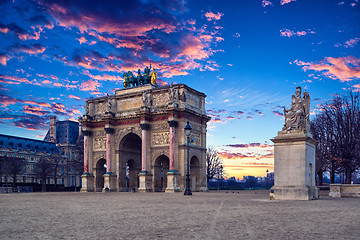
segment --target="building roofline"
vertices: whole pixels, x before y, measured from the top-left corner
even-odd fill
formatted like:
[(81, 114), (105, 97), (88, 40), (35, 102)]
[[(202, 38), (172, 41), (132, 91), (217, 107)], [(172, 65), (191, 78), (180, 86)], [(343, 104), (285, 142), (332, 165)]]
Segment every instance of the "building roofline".
[(11, 135), (1, 134), (0, 133), (0, 137), (7, 137), (21, 139), (25, 140), (29, 140), (43, 143), (48, 143), (56, 145), (56, 143), (48, 141), (41, 140), (28, 138), (20, 137)]

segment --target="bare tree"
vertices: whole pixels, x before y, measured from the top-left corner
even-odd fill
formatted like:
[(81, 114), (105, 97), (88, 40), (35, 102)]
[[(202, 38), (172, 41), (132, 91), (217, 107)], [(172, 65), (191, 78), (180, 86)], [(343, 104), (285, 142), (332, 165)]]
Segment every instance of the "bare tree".
[(64, 173), (64, 172), (59, 170), (64, 167), (63, 164), (64, 157), (59, 154), (53, 154), (49, 159), (52, 165), (51, 169), (50, 176), (54, 181), (54, 189), (56, 192), (57, 186), (57, 179), (63, 175)]
[(213, 147), (208, 147), (206, 154), (206, 158), (207, 174), (207, 184), (209, 184), (209, 180), (215, 177), (219, 172), (220, 166), (222, 166), (222, 160), (219, 158), (218, 153)]
[(13, 157), (8, 157), (4, 156), (6, 157), (2, 157), (2, 169), (4, 174), (6, 174), (6, 178), (8, 176), (10, 176), (12, 180), (13, 187), (15, 187), (17, 183), (17, 175), (18, 175), (24, 172), (25, 168), (25, 163), (26, 165), (25, 159), (21, 158)]
[(360, 165), (360, 97), (358, 93), (349, 92), (347, 95), (342, 96), (336, 95), (331, 101), (326, 103), (322, 106), (320, 114), (312, 121), (312, 130), (314, 137), (318, 142), (318, 147), (317, 162), (319, 165), (323, 164), (325, 159), (327, 169), (330, 171), (330, 182), (333, 183), (335, 174), (344, 171), (346, 176), (345, 182), (348, 184), (351, 183), (351, 179), (352, 173), (359, 169)]
[(53, 170), (53, 165), (50, 159), (45, 157), (42, 157), (35, 165), (35, 167), (34, 171), (37, 176), (38, 178), (39, 176), (42, 186), (42, 192), (45, 192), (46, 190), (46, 180), (47, 178)]
[(76, 142), (76, 146), (75, 157), (73, 161), (73, 172), (75, 179), (75, 192), (77, 184), (76, 181), (77, 177), (82, 175), (84, 171), (84, 138), (82, 133), (78, 138)]

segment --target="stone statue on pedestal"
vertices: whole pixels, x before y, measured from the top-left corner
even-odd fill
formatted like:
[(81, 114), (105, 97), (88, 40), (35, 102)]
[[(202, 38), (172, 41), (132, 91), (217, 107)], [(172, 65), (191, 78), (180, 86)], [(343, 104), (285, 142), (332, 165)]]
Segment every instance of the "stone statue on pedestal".
[(284, 112), (285, 122), (284, 126), (282, 130), (284, 131), (297, 130), (309, 130), (309, 123), (310, 101), (310, 97), (308, 92), (304, 92), (302, 98), (301, 95), (301, 87), (297, 87), (295, 93), (295, 95), (292, 95), (292, 100), (290, 109), (286, 109), (284, 106)]

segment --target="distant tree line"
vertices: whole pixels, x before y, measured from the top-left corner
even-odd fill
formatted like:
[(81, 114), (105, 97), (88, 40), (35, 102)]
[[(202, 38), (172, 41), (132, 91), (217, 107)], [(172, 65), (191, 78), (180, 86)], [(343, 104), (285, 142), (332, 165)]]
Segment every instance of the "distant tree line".
[(313, 136), (318, 143), (316, 149), (316, 170), (318, 185), (322, 185), (325, 171), (330, 173), (330, 183), (334, 183), (336, 178), (336, 174), (341, 174), (345, 175), (345, 183), (350, 184), (352, 180), (356, 180), (358, 176), (354, 175), (360, 168), (360, 97), (358, 92), (350, 92), (345, 95), (336, 95), (329, 101), (321, 105), (320, 112), (310, 123), (310, 129)]

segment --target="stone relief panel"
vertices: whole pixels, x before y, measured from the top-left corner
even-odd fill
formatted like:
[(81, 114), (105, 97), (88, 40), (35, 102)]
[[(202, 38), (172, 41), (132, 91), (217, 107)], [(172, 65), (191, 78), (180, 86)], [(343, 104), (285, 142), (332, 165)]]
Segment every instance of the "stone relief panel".
[(106, 136), (105, 131), (106, 130), (101, 130), (103, 131), (94, 131), (93, 134), (94, 137), (105, 137)]
[(188, 93), (187, 96), (187, 102), (188, 104), (193, 106), (197, 108), (198, 108), (202, 107), (200, 105), (200, 101), (199, 97), (193, 95)]
[(155, 132), (164, 131), (168, 131), (169, 129), (169, 124), (167, 122), (163, 122), (165, 123), (155, 124), (151, 126), (151, 130)]
[(168, 145), (169, 143), (169, 132), (160, 132), (158, 133), (153, 133), (152, 136), (151, 141), (153, 146), (156, 145)]
[(190, 137), (194, 139), (192, 144), (196, 145), (201, 146), (201, 135), (198, 133), (192, 133)]
[(105, 102), (100, 102), (95, 104), (95, 115), (104, 114), (106, 111), (107, 106), (107, 102), (103, 101)]
[(117, 108), (117, 112), (123, 111), (129, 109), (139, 108), (143, 105), (142, 98), (143, 97), (133, 97), (133, 98), (117, 100), (117, 104), (116, 102)]
[(167, 105), (169, 101), (169, 95), (167, 94), (161, 93), (163, 94), (154, 94), (153, 97), (153, 106), (158, 107)]
[(93, 147), (95, 151), (100, 150), (105, 150), (106, 148), (106, 137), (94, 137), (93, 142)]

